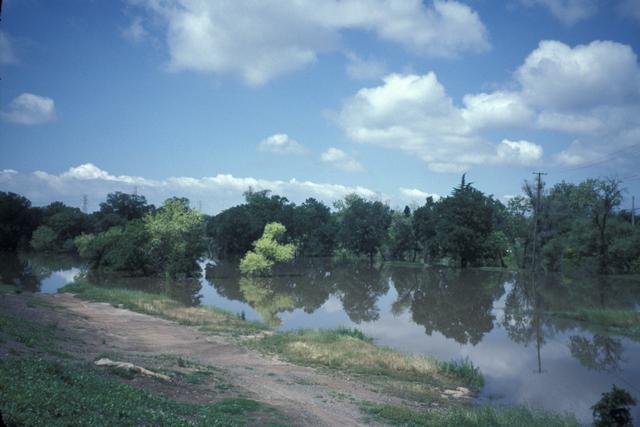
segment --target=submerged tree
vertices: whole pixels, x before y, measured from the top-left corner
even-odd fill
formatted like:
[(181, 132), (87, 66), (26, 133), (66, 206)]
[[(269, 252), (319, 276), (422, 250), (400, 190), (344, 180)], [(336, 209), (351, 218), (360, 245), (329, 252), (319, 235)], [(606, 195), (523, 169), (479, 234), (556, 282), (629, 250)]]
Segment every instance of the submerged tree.
[(463, 174), (460, 186), (453, 189), (452, 195), (443, 199), (437, 204), (438, 240), (443, 251), (448, 255), (459, 260), (460, 266), (464, 268), (482, 258), (487, 251), (487, 242), (493, 230), (494, 206), (494, 200), (490, 197), (485, 196), (482, 192), (466, 182)]
[(245, 274), (260, 276), (269, 275), (275, 263), (291, 261), (294, 257), (295, 253), (295, 245), (291, 244), (280, 244), (277, 239), (285, 234), (286, 230), (285, 225), (275, 222), (265, 225), (264, 232), (261, 238), (254, 242), (254, 249), (246, 253), (240, 263), (240, 271)]
[(345, 197), (344, 203), (339, 204), (340, 211), (338, 215), (341, 220), (338, 235), (340, 242), (345, 249), (349, 250), (358, 255), (365, 255), (369, 257), (371, 263), (381, 247), (387, 235), (387, 231), (392, 221), (392, 216), (390, 208), (381, 202), (377, 201), (374, 202), (366, 200), (355, 194)]

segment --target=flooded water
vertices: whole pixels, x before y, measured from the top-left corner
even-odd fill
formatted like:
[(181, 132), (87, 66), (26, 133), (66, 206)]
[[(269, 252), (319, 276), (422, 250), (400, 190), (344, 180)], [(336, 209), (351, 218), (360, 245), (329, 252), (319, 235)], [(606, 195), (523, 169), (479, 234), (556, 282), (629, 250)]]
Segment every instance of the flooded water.
[[(120, 285), (166, 292), (188, 304), (214, 305), (237, 313), (244, 312), (247, 319), (261, 320), (280, 330), (315, 327), (326, 328), (340, 326), (357, 327), (380, 343), (403, 351), (436, 356), (442, 359), (468, 358), (482, 370), (486, 383), (480, 399), (498, 404), (517, 403), (559, 412), (570, 412), (586, 423), (591, 421), (591, 407), (613, 384), (626, 389), (640, 401), (640, 342), (619, 334), (610, 334), (593, 325), (545, 315), (543, 312), (569, 310), (579, 307), (621, 308), (640, 310), (640, 281), (628, 278), (587, 278), (546, 275), (534, 279), (530, 274), (388, 265), (372, 268), (365, 264), (336, 264), (329, 261), (315, 259), (300, 261), (294, 266), (277, 272), (277, 276), (269, 279), (250, 279), (239, 276), (236, 266), (227, 264), (203, 266), (204, 275), (201, 280), (171, 288), (149, 279), (117, 279)], [(20, 256), (12, 258), (5, 256), (0, 263), (0, 275), (3, 281), (16, 283), (31, 291), (54, 292), (82, 270), (81, 264), (74, 259)], [(640, 408), (634, 407), (633, 417), (640, 422)], [(107, 286), (112, 279), (101, 278)]]

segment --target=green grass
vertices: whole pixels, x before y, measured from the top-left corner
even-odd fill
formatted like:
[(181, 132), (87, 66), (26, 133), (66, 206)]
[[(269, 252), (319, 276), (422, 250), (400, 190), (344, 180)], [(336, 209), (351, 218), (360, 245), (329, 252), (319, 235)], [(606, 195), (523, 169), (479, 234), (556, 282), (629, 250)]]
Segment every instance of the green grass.
[(6, 341), (10, 339), (14, 340), (28, 347), (32, 348), (47, 349), (52, 350), (57, 348), (53, 337), (57, 327), (55, 324), (46, 325), (10, 315), (0, 314), (0, 341)]
[(241, 399), (226, 399), (214, 404), (192, 404), (173, 401), (132, 387), (87, 366), (56, 362), (35, 358), (21, 359), (9, 358), (0, 361), (0, 406), (5, 422), (9, 425), (86, 426), (237, 426), (254, 424), (256, 416), (270, 419), (276, 416), (271, 409), (251, 400)]
[(240, 335), (253, 334), (265, 330), (266, 326), (258, 322), (242, 320), (235, 314), (217, 308), (203, 307), (188, 307), (164, 295), (141, 291), (114, 287), (108, 288), (95, 286), (85, 281), (77, 281), (61, 288), (58, 292), (67, 292), (76, 294), (80, 299), (99, 302), (105, 302), (134, 311), (157, 316), (176, 321), (181, 324), (200, 327), (203, 331), (221, 334)]
[(574, 417), (567, 415), (560, 415), (537, 411), (533, 411), (524, 407), (508, 407), (508, 408), (489, 406), (455, 407), (449, 407), (445, 409), (432, 409), (424, 411), (417, 411), (393, 405), (379, 405), (367, 403), (361, 406), (362, 411), (374, 420), (400, 426), (408, 426), (469, 427), (476, 426), (509, 427), (513, 426), (524, 427), (559, 427), (580, 426)]
[(0, 283), (0, 295), (7, 294), (14, 294), (22, 292), (14, 285), (2, 283)]
[(464, 385), (476, 391), (483, 386), (483, 379), (478, 369), (467, 360), (456, 362), (443, 362), (431, 358), (403, 353), (388, 348), (376, 346), (370, 338), (356, 330), (340, 328), (331, 330), (303, 330), (280, 333), (255, 340), (247, 344), (265, 353), (276, 354), (289, 361), (301, 365), (319, 367), (359, 376), (384, 392), (398, 396), (424, 401), (440, 400), (441, 389)]

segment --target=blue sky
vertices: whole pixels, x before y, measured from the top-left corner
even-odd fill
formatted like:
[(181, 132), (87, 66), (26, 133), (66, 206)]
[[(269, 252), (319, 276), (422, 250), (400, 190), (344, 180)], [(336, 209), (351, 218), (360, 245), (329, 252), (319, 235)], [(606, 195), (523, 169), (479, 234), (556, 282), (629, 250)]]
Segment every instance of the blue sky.
[(502, 198), (519, 193), (523, 180), (532, 178), (531, 171), (545, 170), (549, 182), (615, 175), (624, 179), (629, 195), (639, 195), (640, 125), (640, 0), (512, 0), (508, 1), (330, 0), (318, 2), (307, 0), (128, 0), (116, 1), (60, 0), (7, 0), (4, 5), (0, 33), (0, 190), (21, 192), (38, 204), (60, 199), (78, 207), (85, 193), (93, 210), (109, 191), (139, 191), (155, 203), (172, 194), (188, 196), (210, 214), (240, 201), (246, 188), (269, 188), (298, 202), (312, 196), (329, 202), (352, 192), (388, 201), (394, 206), (423, 202), (427, 194), (447, 195), (464, 171), (481, 190)]

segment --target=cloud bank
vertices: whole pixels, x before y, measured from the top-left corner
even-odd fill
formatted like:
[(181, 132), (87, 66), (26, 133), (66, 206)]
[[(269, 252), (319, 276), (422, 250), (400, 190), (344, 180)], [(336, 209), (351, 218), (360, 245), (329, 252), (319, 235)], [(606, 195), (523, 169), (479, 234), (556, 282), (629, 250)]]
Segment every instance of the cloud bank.
[(430, 194), (417, 189), (400, 189), (397, 194), (389, 195), (361, 186), (354, 186), (298, 180), (294, 178), (287, 180), (267, 180), (250, 177), (238, 177), (228, 174), (197, 178), (189, 177), (171, 177), (160, 181), (137, 176), (111, 174), (91, 163), (87, 163), (70, 168), (59, 175), (41, 171), (30, 173), (20, 173), (11, 169), (0, 170), (0, 191), (12, 191), (23, 195), (31, 200), (36, 205), (44, 205), (56, 200), (62, 201), (72, 206), (81, 207), (82, 195), (89, 195), (89, 209), (94, 210), (99, 208), (99, 203), (105, 200), (107, 194), (116, 191), (131, 193), (135, 191), (143, 195), (153, 204), (161, 204), (166, 198), (174, 196), (188, 197), (196, 207), (201, 201), (204, 213), (214, 214), (243, 201), (243, 193), (249, 189), (258, 190), (270, 190), (277, 194), (285, 196), (297, 204), (311, 196), (328, 204), (354, 193), (366, 198), (389, 202), (393, 206), (402, 206), (414, 202), (421, 204)]

